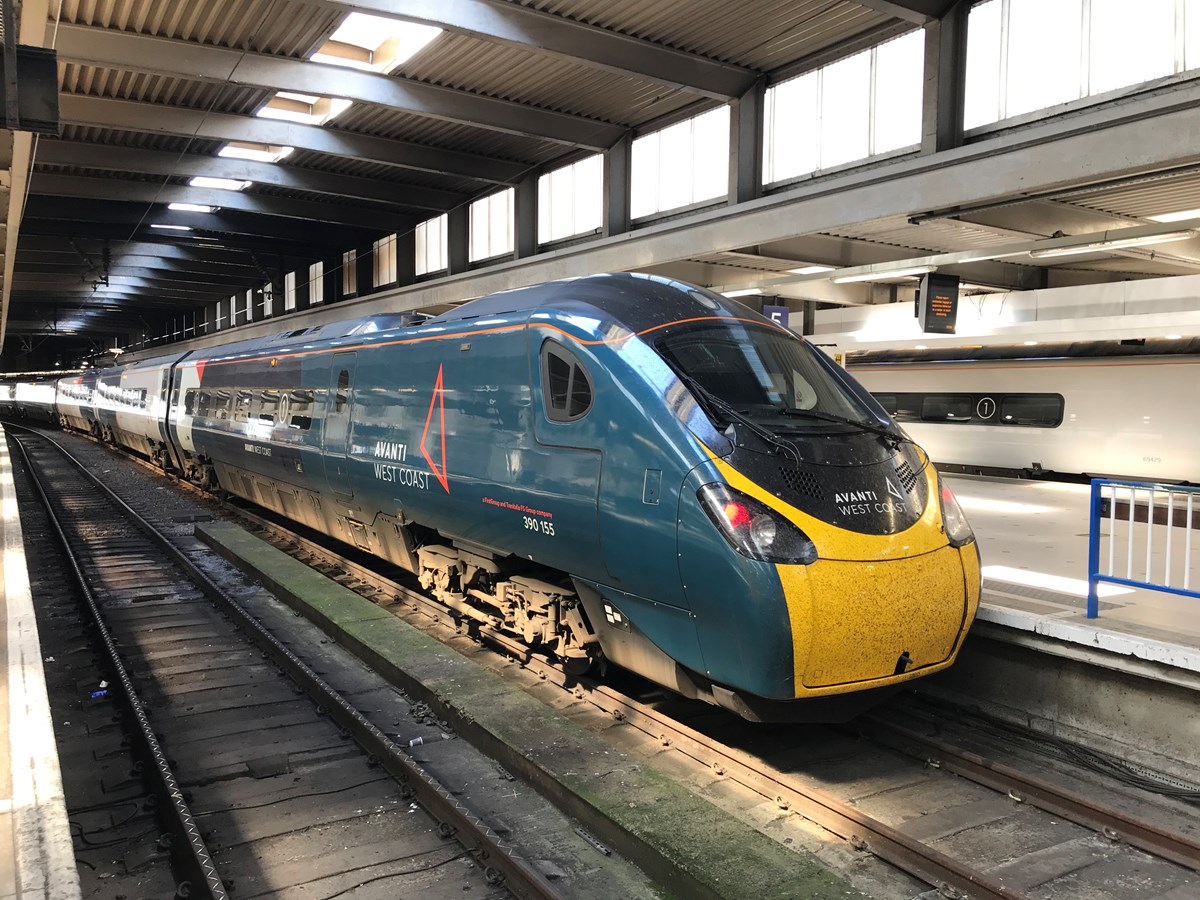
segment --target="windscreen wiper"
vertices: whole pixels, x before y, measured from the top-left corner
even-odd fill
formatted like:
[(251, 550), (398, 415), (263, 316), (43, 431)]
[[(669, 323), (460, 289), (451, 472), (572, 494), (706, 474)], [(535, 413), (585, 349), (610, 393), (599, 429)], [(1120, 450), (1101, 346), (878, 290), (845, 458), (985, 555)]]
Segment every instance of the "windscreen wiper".
[(876, 423), (856, 420), (826, 412), (788, 407), (782, 407), (777, 410), (780, 415), (808, 418), (849, 426), (880, 435), (886, 439), (894, 448), (898, 448), (904, 441), (904, 437), (887, 427)]
[[(742, 425), (768, 444), (777, 448), (794, 459), (799, 464), (799, 455), (794, 445), (779, 438), (767, 429), (751, 421), (744, 413), (735, 409), (692, 377), (677, 371), (677, 375), (691, 391), (701, 405), (711, 417), (722, 417), (731, 422), (735, 422)], [(713, 416), (714, 410), (718, 416)]]

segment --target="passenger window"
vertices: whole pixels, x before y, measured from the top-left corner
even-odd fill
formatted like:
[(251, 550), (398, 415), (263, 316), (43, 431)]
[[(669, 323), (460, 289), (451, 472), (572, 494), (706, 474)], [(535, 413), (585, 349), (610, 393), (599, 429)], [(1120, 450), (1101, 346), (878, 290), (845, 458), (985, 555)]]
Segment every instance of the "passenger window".
[(335, 398), (335, 413), (342, 413), (348, 401), (349, 373), (348, 369), (342, 369), (339, 373)]
[(925, 396), (922, 406), (921, 417), (924, 421), (951, 422), (965, 422), (971, 420), (973, 408), (972, 399), (969, 395), (942, 394)]
[(563, 346), (548, 341), (543, 346), (542, 359), (543, 387), (547, 416), (553, 421), (572, 421), (580, 418), (587, 413), (593, 403), (593, 389), (586, 371), (578, 358)]
[(1039, 427), (1057, 427), (1063, 422), (1064, 402), (1062, 395), (1052, 394), (1041, 395), (1035, 394), (1002, 397), (1000, 405), (1000, 418), (1003, 424)]
[(184, 411), (185, 415), (191, 416), (195, 416), (196, 396), (196, 391), (193, 389), (188, 389), (185, 394), (185, 406)]

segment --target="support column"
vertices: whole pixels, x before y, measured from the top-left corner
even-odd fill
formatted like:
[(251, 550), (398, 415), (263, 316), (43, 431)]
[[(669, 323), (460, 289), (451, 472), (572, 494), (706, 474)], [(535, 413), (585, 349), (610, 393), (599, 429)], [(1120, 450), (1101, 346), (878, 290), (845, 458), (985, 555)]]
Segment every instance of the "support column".
[(516, 185), (514, 206), (515, 230), (515, 258), (519, 259), (536, 255), (538, 247), (538, 175), (529, 175)]
[(728, 202), (734, 204), (749, 201), (762, 195), (763, 115), (766, 81), (763, 76), (747, 92), (731, 104), (730, 119), (729, 193)]
[(396, 262), (397, 286), (414, 284), (416, 280), (415, 265), (416, 242), (414, 229), (410, 229), (402, 233), (397, 233), (395, 240), (396, 244)]
[(939, 21), (933, 21), (925, 26), (925, 69), (921, 153), (928, 154), (954, 148), (963, 144), (963, 114), (965, 97), (967, 24), (970, 1), (961, 0)]
[(322, 304), (327, 305), (335, 303), (340, 299), (342, 282), (341, 274), (342, 258), (341, 253), (323, 260), (323, 272), (322, 277), (323, 291)]
[(632, 134), (628, 133), (604, 154), (603, 163), (603, 236), (609, 236), (630, 231), (631, 161)]
[(374, 282), (375, 258), (373, 246), (364, 249), (360, 248), (356, 253), (357, 276), (356, 286), (357, 290), (355, 296), (363, 297), (377, 290)]
[(449, 211), (447, 223), (447, 238), (448, 272), (452, 275), (467, 271), (469, 264), (469, 205), (463, 204)]

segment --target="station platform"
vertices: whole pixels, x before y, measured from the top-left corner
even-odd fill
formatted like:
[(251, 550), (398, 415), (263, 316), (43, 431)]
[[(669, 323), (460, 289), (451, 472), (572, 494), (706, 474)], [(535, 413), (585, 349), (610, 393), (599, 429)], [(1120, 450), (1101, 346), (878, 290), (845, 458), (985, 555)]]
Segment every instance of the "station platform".
[[(1099, 585), (1100, 611), (1096, 619), (1086, 619), (1088, 549), (1089, 485), (971, 476), (945, 476), (975, 530), (983, 560), (983, 593), (978, 621), (1038, 634), (1055, 640), (1200, 674), (1200, 601), (1163, 592), (1106, 584)], [(1200, 566), (1200, 534), (1193, 537), (1193, 566)], [(1192, 582), (1200, 583), (1195, 571)]]
[(52, 720), (46, 692), (43, 665), (6, 438), (0, 426), (0, 582), (0, 621), (4, 622), (6, 637), (0, 644), (0, 668), (6, 675), (0, 683), (0, 900), (70, 900), (81, 896), (64, 798)]
[[(932, 677), (917, 689), (966, 709), (972, 709), (1047, 736), (1049, 743), (1060, 740), (1101, 752), (1138, 772), (1155, 771), (1190, 789), (1200, 789), (1194, 774), (1200, 770), (1200, 719), (1194, 715), (1200, 696), (1200, 601), (1163, 592), (1100, 583), (1098, 618), (1086, 618), (1090, 486), (1077, 484), (955, 475), (945, 476), (975, 530), (982, 557), (983, 591), (978, 616), (955, 666)], [(1192, 584), (1200, 584), (1200, 535), (1192, 534)], [(1151, 557), (1156, 572), (1162, 572), (1164, 536), (1158, 537)], [(1123, 546), (1127, 525), (1118, 518), (1114, 525), (1104, 521), (1102, 533), (1115, 526), (1118, 546)], [(1183, 529), (1174, 529), (1175, 572), (1182, 553)]]

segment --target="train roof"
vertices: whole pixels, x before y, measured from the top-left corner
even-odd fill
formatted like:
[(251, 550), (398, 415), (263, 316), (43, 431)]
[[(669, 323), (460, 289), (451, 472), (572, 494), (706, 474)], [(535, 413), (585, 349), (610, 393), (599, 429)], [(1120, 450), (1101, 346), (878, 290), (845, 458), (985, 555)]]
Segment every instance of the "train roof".
[(721, 295), (685, 282), (645, 273), (610, 273), (563, 280), (494, 294), (466, 303), (426, 322), (432, 324), (457, 322), (483, 317), (526, 312), (547, 308), (570, 308), (576, 304), (585, 304), (604, 312), (633, 331), (639, 332), (664, 322), (716, 316), (754, 320), (772, 326), (772, 321), (743, 305)]

